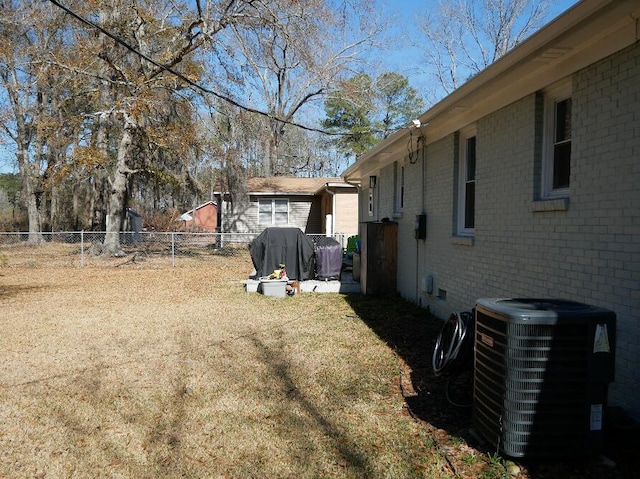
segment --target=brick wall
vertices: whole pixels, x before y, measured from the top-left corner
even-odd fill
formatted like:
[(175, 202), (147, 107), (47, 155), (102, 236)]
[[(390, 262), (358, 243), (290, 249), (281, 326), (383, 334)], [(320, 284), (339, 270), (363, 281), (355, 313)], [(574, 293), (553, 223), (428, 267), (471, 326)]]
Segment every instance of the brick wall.
[[(418, 155), (414, 165), (406, 161), (405, 206), (401, 215), (393, 215), (394, 184), (392, 164), (379, 172), (375, 219), (390, 217), (398, 222), (398, 290), (402, 296), (426, 307), (443, 319), (455, 311), (470, 310), (478, 297), (559, 297), (593, 304), (613, 310), (617, 315), (616, 380), (610, 390), (610, 401), (640, 417), (640, 304), (640, 44), (636, 44), (572, 76), (573, 125), (571, 188), (570, 200), (539, 201), (541, 120), (540, 95), (532, 94), (484, 118), (477, 122), (476, 215), (474, 238), (457, 238), (455, 232), (457, 134), (451, 135), (428, 146), (424, 156)], [(413, 236), (413, 221), (423, 210), (427, 215), (427, 241), (416, 241)], [(433, 276), (434, 294), (426, 294), (422, 289), (425, 276)], [(367, 188), (361, 188), (362, 219), (367, 220)], [(446, 298), (437, 296), (440, 290), (446, 291)]]
[(567, 225), (567, 232), (574, 240), (572, 268), (565, 271), (574, 286), (585, 298), (616, 311), (618, 318), (618, 333), (616, 381), (613, 387), (613, 397), (627, 407), (632, 407), (636, 415), (640, 416), (640, 330), (640, 43), (635, 45), (577, 74), (574, 81), (575, 103), (575, 181), (576, 189), (571, 198), (571, 210), (575, 209), (574, 223)]

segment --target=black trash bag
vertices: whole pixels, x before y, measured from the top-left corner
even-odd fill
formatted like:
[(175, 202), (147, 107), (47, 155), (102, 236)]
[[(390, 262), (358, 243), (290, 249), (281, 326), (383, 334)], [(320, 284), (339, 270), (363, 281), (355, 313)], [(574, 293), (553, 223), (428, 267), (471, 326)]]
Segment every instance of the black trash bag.
[(323, 237), (316, 243), (315, 260), (315, 266), (316, 278), (320, 280), (339, 280), (341, 275), (343, 260), (343, 252), (341, 244), (331, 237)]
[(257, 237), (253, 240), (250, 246), (250, 254), (256, 272), (255, 279), (267, 276), (284, 264), (288, 279), (296, 280), (306, 280), (311, 279), (313, 272), (313, 264), (314, 246), (312, 241), (298, 228), (271, 227), (266, 229)]

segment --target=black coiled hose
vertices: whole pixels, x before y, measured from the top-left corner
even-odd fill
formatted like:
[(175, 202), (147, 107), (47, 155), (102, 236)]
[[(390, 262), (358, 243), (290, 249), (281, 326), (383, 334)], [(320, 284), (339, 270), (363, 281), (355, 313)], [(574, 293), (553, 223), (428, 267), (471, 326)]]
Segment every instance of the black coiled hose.
[(464, 311), (466, 312), (461, 312), (453, 313), (443, 326), (440, 332), (435, 345), (433, 354), (432, 363), (433, 369), (436, 376), (450, 374), (454, 374), (469, 367), (472, 358), (473, 342), (473, 313)]
[[(435, 344), (432, 363), (435, 376), (446, 376), (445, 392), (447, 400), (454, 406), (466, 408), (472, 406), (469, 392), (473, 382), (473, 347), (474, 315), (470, 312), (453, 313), (443, 326)], [(454, 400), (452, 388), (457, 392), (456, 396), (460, 396), (465, 399), (464, 403), (459, 400)]]

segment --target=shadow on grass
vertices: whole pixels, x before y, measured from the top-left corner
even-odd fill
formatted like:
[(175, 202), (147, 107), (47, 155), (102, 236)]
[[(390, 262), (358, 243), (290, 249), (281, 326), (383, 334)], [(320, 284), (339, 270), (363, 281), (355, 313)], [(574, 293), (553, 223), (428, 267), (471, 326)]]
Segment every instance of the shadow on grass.
[[(470, 407), (458, 407), (451, 403), (471, 403), (473, 394), (471, 380), (462, 386), (451, 386), (446, 377), (434, 375), (432, 360), (435, 343), (445, 322), (432, 316), (425, 310), (395, 295), (379, 296), (349, 295), (346, 299), (358, 317), (395, 351), (399, 358), (400, 369), (405, 377), (400, 378), (407, 407), (414, 417), (427, 423), (436, 428), (433, 432), (440, 444), (456, 444), (455, 437), (463, 439), (487, 457), (497, 457), (495, 448), (479, 440), (472, 432), (472, 412)], [(518, 478), (535, 479), (577, 478), (584, 479), (640, 479), (640, 456), (636, 453), (640, 446), (640, 426), (631, 420), (618, 419), (618, 425), (605, 427), (605, 444), (602, 456), (590, 457), (564, 458), (558, 461), (539, 461), (515, 460), (523, 469)], [(494, 475), (487, 474), (481, 477), (508, 477), (498, 470)], [(455, 455), (454, 447), (447, 447), (450, 456)], [(468, 375), (474, 374), (472, 364)], [(459, 477), (472, 477), (462, 473)], [(457, 459), (449, 457), (455, 464)]]
[[(314, 450), (318, 446), (312, 442), (307, 427), (317, 428), (325, 438), (329, 438), (339, 460), (334, 464), (359, 477), (371, 477), (372, 468), (368, 458), (342, 429), (331, 421), (300, 389), (290, 370), (287, 358), (280, 350), (269, 346), (257, 338), (251, 340), (260, 361), (266, 365), (271, 376), (277, 379), (282, 397), (286, 398), (282, 403), (282, 409), (279, 414), (280, 418), (278, 427), (282, 428), (281, 435), (294, 439), (298, 449), (309, 452)], [(304, 428), (297, 429), (289, 426), (300, 422), (295, 405), (310, 419)], [(319, 465), (309, 462), (306, 468), (311, 469)], [(301, 456), (299, 461), (305, 461)], [(330, 471), (323, 471), (325, 475)]]
[(407, 407), (413, 416), (430, 424), (436, 428), (444, 430), (449, 434), (471, 440), (468, 433), (471, 426), (471, 407), (460, 407), (470, 405), (471, 391), (470, 382), (456, 386), (445, 377), (434, 375), (432, 360), (435, 343), (444, 323), (439, 319), (432, 316), (425, 310), (395, 295), (381, 296), (349, 295), (346, 299), (360, 319), (394, 350), (399, 359), (402, 376), (400, 380)]
[[(182, 384), (181, 380), (187, 376), (187, 365), (178, 362), (179, 369), (173, 373), (172, 387), (166, 395), (158, 397), (151, 405), (157, 409), (153, 421), (142, 421), (149, 412), (141, 409), (134, 401), (136, 393), (129, 391), (126, 385), (114, 386), (112, 379), (106, 377), (112, 365), (99, 361), (94, 367), (86, 369), (73, 377), (65, 378), (66, 389), (75, 393), (59, 398), (49, 413), (57, 422), (64, 438), (52, 455), (69, 456), (64, 467), (78, 467), (82, 469), (94, 466), (104, 469), (106, 475), (121, 475), (132, 477), (150, 477), (183, 477), (183, 472), (190, 467), (190, 462), (182, 448), (182, 438), (188, 433), (184, 426), (190, 402), (190, 393)], [(142, 438), (138, 455), (126, 449), (122, 441), (122, 434), (114, 433), (120, 429), (129, 430), (129, 435), (139, 433)], [(159, 371), (159, 375), (167, 374)]]
[(24, 294), (42, 291), (46, 288), (39, 286), (27, 286), (6, 284), (4, 285), (0, 285), (0, 299), (7, 299)]

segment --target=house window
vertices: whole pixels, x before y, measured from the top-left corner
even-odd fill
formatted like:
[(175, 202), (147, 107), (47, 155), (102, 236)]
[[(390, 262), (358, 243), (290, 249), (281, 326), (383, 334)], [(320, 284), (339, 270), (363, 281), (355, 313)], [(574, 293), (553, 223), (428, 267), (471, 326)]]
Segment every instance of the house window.
[(568, 85), (545, 92), (544, 138), (542, 196), (544, 198), (569, 197), (571, 152), (572, 132), (572, 101), (570, 87)]
[(259, 202), (259, 225), (289, 225), (289, 204), (288, 199), (261, 199)]
[(377, 176), (369, 176), (368, 202), (368, 216), (373, 217), (374, 215), (374, 207), (375, 191), (377, 184)]
[(459, 184), (458, 207), (458, 234), (471, 235), (474, 233), (475, 221), (475, 203), (476, 171), (476, 133), (474, 127), (460, 133), (459, 158)]
[(405, 168), (404, 164), (396, 162), (394, 165), (395, 191), (395, 212), (399, 213), (403, 211), (404, 206), (405, 188)]

